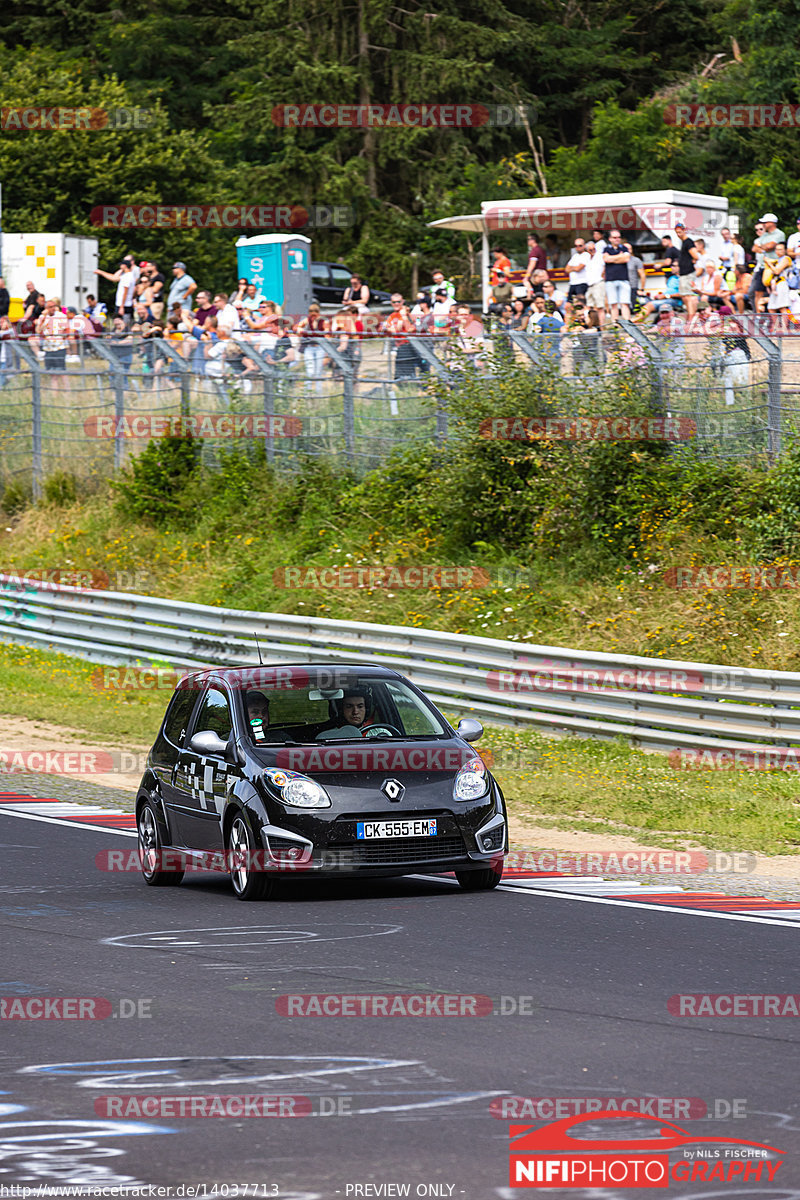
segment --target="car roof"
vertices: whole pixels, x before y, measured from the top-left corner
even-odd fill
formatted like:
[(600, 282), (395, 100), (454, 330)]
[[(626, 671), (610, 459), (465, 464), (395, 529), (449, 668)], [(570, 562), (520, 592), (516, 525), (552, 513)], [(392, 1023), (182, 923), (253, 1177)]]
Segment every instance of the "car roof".
[(196, 671), (187, 670), (185, 677), (197, 678), (213, 678), (230, 681), (234, 681), (241, 676), (243, 672), (252, 672), (260, 670), (284, 670), (289, 669), (312, 672), (319, 671), (342, 671), (356, 673), (363, 677), (397, 679), (404, 679), (401, 673), (392, 668), (356, 662), (310, 662), (304, 661), (289, 663), (250, 663), (233, 666), (204, 668)]

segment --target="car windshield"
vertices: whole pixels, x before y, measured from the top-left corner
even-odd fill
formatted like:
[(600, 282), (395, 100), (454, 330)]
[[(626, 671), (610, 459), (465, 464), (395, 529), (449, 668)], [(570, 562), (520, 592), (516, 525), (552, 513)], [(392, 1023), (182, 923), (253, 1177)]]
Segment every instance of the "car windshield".
[(429, 739), (451, 736), (434, 708), (401, 680), (351, 676), (335, 669), (326, 673), (329, 678), (298, 680), (299, 668), (293, 668), (289, 679), (270, 678), (261, 686), (241, 689), (250, 738), (258, 746), (278, 743), (313, 744), (336, 741)]

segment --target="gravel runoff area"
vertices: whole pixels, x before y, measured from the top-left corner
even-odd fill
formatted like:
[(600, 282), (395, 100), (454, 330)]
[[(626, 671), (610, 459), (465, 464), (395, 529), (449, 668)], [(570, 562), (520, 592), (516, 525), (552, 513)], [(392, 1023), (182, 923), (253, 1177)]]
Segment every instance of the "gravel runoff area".
[[(147, 751), (147, 747), (89, 744), (82, 732), (24, 718), (0, 716), (0, 745), (6, 751), (47, 750), (65, 752), (78, 750), (88, 753), (121, 755), (120, 763), (128, 766), (136, 757), (137, 769), (100, 773), (95, 776), (17, 771), (0, 774), (0, 792), (14, 792), (90, 805), (100, 804), (126, 812), (132, 811), (135, 791), (141, 776), (139, 768)], [(690, 875), (628, 874), (605, 877), (668, 887), (679, 886), (688, 891), (713, 891), (729, 895), (756, 896), (779, 900), (800, 901), (800, 856), (767, 856), (755, 855), (755, 870), (747, 873), (699, 873)], [(622, 836), (547, 829), (510, 812), (509, 819), (512, 848), (518, 851), (560, 851), (578, 853), (598, 852), (657, 851), (664, 849)]]

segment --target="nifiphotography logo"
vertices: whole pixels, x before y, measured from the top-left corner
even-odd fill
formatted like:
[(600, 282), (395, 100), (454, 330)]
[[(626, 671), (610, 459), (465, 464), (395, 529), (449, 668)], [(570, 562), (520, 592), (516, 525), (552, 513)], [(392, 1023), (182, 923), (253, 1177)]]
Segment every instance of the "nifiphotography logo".
[(781, 1166), (783, 1152), (770, 1145), (733, 1138), (698, 1136), (675, 1124), (668, 1124), (657, 1118), (637, 1114), (637, 1121), (651, 1121), (656, 1127), (652, 1135), (633, 1139), (596, 1139), (574, 1134), (572, 1130), (602, 1121), (631, 1120), (630, 1113), (603, 1111), (591, 1115), (573, 1116), (536, 1128), (529, 1125), (510, 1124), (510, 1158), (509, 1183), (511, 1187), (554, 1188), (668, 1188), (670, 1183), (703, 1182), (772, 1183)]

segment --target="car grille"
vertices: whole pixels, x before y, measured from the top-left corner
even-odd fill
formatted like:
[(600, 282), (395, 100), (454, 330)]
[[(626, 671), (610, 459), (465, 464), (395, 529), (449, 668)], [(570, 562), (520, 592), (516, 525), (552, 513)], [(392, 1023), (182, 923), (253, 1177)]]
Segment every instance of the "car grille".
[(390, 839), (360, 842), (336, 848), (341, 865), (396, 864), (442, 861), (465, 856), (466, 852), (463, 838), (459, 835), (451, 836), (408, 838), (394, 840)]

